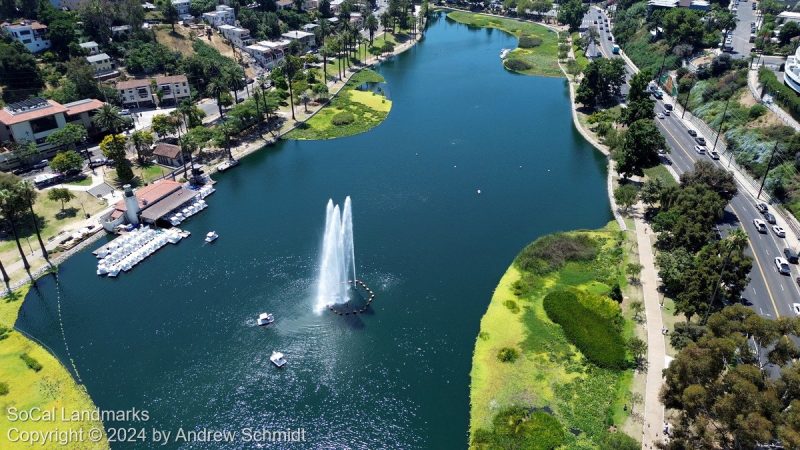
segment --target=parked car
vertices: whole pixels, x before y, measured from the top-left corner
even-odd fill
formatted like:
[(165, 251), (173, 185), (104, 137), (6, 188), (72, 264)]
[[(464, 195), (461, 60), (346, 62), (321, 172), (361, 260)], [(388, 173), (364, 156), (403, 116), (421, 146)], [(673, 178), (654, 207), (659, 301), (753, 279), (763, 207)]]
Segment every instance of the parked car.
[(784, 248), (784, 254), (786, 258), (790, 263), (794, 264), (798, 264), (798, 253), (793, 250), (789, 248)]
[[(794, 312), (796, 315), (800, 315), (800, 303), (793, 303), (792, 307)], [(796, 281), (800, 287), (800, 277), (799, 277), (795, 279), (797, 280)]]
[(607, 37), (608, 42), (609, 41), (613, 41), (612, 35), (609, 34)]
[(701, 145), (695, 145), (695, 151), (699, 154), (705, 154), (706, 150), (706, 147)]
[(768, 212), (764, 214), (765, 220), (770, 224), (775, 224), (776, 222), (775, 216)]
[(665, 149), (661, 148), (660, 147), (657, 151), (659, 155), (666, 155), (666, 153), (667, 153)]
[(696, 136), (695, 139), (696, 142), (701, 145), (706, 145), (706, 142), (704, 137), (700, 136)]
[(665, 117), (666, 116), (662, 113), (660, 111), (657, 115), (657, 118), (660, 119), (664, 119)]
[(671, 111), (667, 109), (665, 109), (664, 108), (663, 113), (665, 116), (669, 116), (671, 115)]
[(772, 227), (773, 231), (778, 237), (785, 238), (786, 234), (785, 229), (782, 227), (778, 225), (773, 225)]
[(121, 109), (119, 113), (123, 116), (130, 116), (131, 114), (130, 110), (128, 109)]
[(662, 92), (657, 90), (658, 91), (653, 92), (653, 95), (656, 99), (660, 100), (663, 98), (663, 94)]
[(692, 129), (688, 129), (688, 134), (693, 137), (697, 136), (697, 134), (696, 130)]
[(767, 204), (763, 202), (760, 202), (756, 204), (756, 206), (758, 210), (761, 214), (764, 214), (768, 212), (768, 206)]
[(708, 154), (711, 158), (715, 160), (719, 160), (720, 158), (718, 151), (714, 150), (710, 150), (708, 153)]
[(46, 159), (44, 160), (42, 160), (33, 165), (32, 168), (35, 170), (40, 170), (45, 168), (49, 165), (49, 161)]
[(665, 109), (669, 111), (672, 111), (673, 109), (673, 105), (669, 103), (665, 103), (664, 106)]
[(782, 257), (776, 257), (774, 260), (775, 265), (779, 273), (783, 275), (789, 275), (790, 271), (790, 267), (788, 261)]
[(765, 222), (763, 220), (759, 219), (755, 219), (754, 218), (753, 223), (759, 233), (764, 234), (768, 233), (767, 232), (767, 226)]
[(108, 160), (105, 158), (94, 158), (89, 161), (88, 167), (89, 165), (89, 168), (93, 169), (97, 167), (101, 167), (107, 164)]

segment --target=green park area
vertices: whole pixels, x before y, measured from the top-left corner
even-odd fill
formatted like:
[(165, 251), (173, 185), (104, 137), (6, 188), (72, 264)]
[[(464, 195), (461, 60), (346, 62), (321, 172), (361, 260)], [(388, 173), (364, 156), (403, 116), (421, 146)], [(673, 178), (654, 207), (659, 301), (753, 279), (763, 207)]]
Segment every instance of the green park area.
[(475, 27), (496, 28), (514, 35), (518, 38), (518, 47), (509, 53), (503, 64), (509, 70), (527, 75), (533, 75), (555, 77), (562, 77), (563, 73), (558, 64), (558, 36), (556, 32), (544, 26), (538, 24), (516, 20), (459, 11), (452, 11), (446, 15), (449, 19)]
[[(75, 420), (63, 420), (61, 413), (62, 409), (68, 417), (74, 412), (93, 411), (95, 407), (84, 387), (78, 384), (59, 361), (48, 351), (13, 328), (23, 300), (28, 292), (28, 286), (0, 299), (0, 408), (4, 413), (0, 415), (0, 430), (3, 449), (30, 448), (64, 448), (103, 449), (108, 448), (101, 421)], [(82, 430), (86, 438), (81, 442), (73, 442), (63, 446), (55, 443), (34, 446), (24, 442), (12, 442), (22, 432), (48, 432), (56, 429), (65, 434)], [(55, 410), (58, 414), (51, 420), (14, 420), (9, 409), (14, 407), (18, 411), (29, 411), (37, 407), (41, 411)], [(88, 435), (91, 428), (96, 428), (102, 431), (100, 442), (92, 442)]]
[(473, 355), (470, 396), (470, 449), (508, 448), (547, 449), (558, 448), (604, 449), (609, 448), (629, 449), (640, 448), (638, 442), (618, 430), (629, 418), (634, 360), (641, 360), (641, 349), (633, 351), (633, 322), (625, 318), (618, 301), (622, 300), (621, 290), (626, 284), (626, 237), (612, 221), (605, 229), (554, 234), (542, 237), (524, 249), (500, 280), (481, 324)]
[(329, 139), (354, 135), (365, 132), (380, 124), (388, 116), (392, 102), (384, 95), (380, 85), (386, 81), (381, 75), (370, 69), (365, 69), (353, 75), (337, 96), (314, 116), (287, 135), (287, 139), (310, 140)]

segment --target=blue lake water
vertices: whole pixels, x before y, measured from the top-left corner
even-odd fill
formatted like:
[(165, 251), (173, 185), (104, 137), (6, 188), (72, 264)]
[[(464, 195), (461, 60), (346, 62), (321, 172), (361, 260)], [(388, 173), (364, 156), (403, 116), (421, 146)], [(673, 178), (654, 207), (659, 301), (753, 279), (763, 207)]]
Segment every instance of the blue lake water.
[[(496, 30), (473, 29), (441, 18), (433, 23), (421, 44), (376, 68), (386, 78), (394, 106), (387, 120), (373, 131), (349, 138), (312, 142), (287, 141), (248, 157), (239, 167), (218, 177), (217, 192), (208, 198), (210, 207), (181, 226), (194, 234), (176, 246), (168, 247), (116, 280), (95, 276), (96, 258), (86, 250), (62, 265), (59, 277), (64, 328), (72, 357), (93, 400), (101, 409), (147, 409), (151, 417), (146, 426), (170, 430), (207, 428), (220, 430), (305, 428), (306, 443), (269, 448), (437, 449), (464, 448), (467, 443), (471, 354), (481, 318), (499, 278), (520, 249), (538, 236), (560, 230), (601, 227), (611, 219), (607, 198), (605, 160), (572, 127), (567, 86), (563, 79), (519, 76), (502, 69), (499, 51), (516, 46), (515, 38)], [(341, 202), (347, 194), (353, 198), (356, 262), (359, 274), (378, 295), (369, 313), (355, 318), (313, 313), (314, 281), (328, 198)], [(35, 336), (67, 361), (58, 321), (56, 280), (44, 278), (25, 300), (17, 327)], [(171, 444), (162, 448), (253, 448), (239, 440), (228, 444)], [(290, 363), (281, 371), (269, 365), (271, 350), (283, 351)], [(254, 326), (258, 312), (273, 311), (277, 322), (267, 329)], [(221, 235), (215, 244), (205, 245), (202, 236), (212, 228)], [(139, 444), (114, 448), (146, 448), (153, 443)]]

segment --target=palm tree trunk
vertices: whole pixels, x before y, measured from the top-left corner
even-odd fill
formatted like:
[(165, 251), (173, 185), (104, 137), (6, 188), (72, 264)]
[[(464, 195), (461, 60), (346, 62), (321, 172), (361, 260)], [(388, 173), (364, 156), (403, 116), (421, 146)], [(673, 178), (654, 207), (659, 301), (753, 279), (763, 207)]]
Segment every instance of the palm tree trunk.
[(295, 115), (293, 99), (293, 94), (292, 81), (290, 76), (288, 83), (290, 98), (290, 106), (293, 120), (296, 120)]
[(221, 104), (221, 96), (219, 93), (217, 96), (217, 100), (220, 117), (221, 119), (224, 118), (223, 110), (223, 106)]
[(48, 263), (50, 263), (49, 256), (42, 239), (35, 214), (33, 209), (33, 205), (29, 197), (27, 199), (30, 212), (35, 230), (37, 237), (42, 253), (42, 255)]
[(30, 268), (30, 265), (26, 257), (21, 245), (17, 231), (15, 222), (11, 217), (7, 218), (7, 219), (12, 228), (12, 232), (14, 236), (17, 247), (22, 259), (24, 267), (27, 272)]
[(6, 287), (9, 292), (11, 291), (9, 283), (10, 279), (5, 269), (4, 265), (0, 261), (0, 273), (2, 273), (3, 281), (5, 283)]

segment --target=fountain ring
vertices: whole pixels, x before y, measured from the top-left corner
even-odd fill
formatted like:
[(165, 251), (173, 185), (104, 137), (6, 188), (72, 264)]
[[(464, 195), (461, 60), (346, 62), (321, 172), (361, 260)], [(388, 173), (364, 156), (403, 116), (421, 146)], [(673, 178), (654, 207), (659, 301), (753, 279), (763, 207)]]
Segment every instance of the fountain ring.
[(336, 304), (329, 304), (327, 307), (330, 311), (337, 315), (356, 315), (365, 313), (371, 304), (375, 297), (375, 293), (361, 280), (355, 279), (357, 280), (347, 280), (347, 284), (353, 284), (356, 289), (359, 287), (365, 291), (368, 295), (366, 304), (359, 309), (346, 310), (342, 308), (338, 308)]

